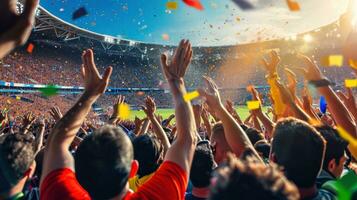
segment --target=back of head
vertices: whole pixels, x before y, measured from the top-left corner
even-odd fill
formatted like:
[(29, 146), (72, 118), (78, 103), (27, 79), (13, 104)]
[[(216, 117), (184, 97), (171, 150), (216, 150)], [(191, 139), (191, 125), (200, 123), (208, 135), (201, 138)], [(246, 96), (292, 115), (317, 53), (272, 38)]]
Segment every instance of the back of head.
[(3, 137), (0, 146), (0, 193), (6, 192), (12, 187), (18, 183), (26, 174), (30, 167), (34, 163), (34, 158), (33, 139), (28, 133), (27, 135), (23, 134), (10, 134)]
[(214, 161), (214, 159), (213, 154), (208, 141), (200, 141), (197, 145), (195, 151), (190, 173), (190, 179), (194, 187), (200, 188), (204, 188), (209, 186), (210, 184), (211, 175), (216, 165)]
[(79, 146), (75, 155), (75, 170), (77, 179), (84, 189), (86, 189), (93, 199), (107, 199), (112, 198), (120, 194), (123, 190), (127, 183), (129, 174), (131, 169), (131, 165), (133, 158), (133, 150), (131, 142), (122, 129), (112, 126), (104, 126), (85, 138)]
[(288, 181), (275, 165), (266, 165), (253, 160), (254, 159), (249, 158), (245, 161), (238, 160), (232, 153), (227, 156), (228, 159), (226, 165), (219, 168), (215, 175), (215, 181), (211, 191), (210, 200), (226, 200), (230, 199), (253, 200), (292, 200), (299, 199), (299, 194), (295, 185)]
[(340, 137), (336, 129), (333, 128), (329, 126), (321, 126), (323, 127), (318, 127), (316, 128), (320, 133), (326, 141), (326, 150), (325, 157), (323, 163), (323, 169), (327, 171), (328, 171), (328, 165), (331, 160), (335, 159), (336, 164), (339, 164), (340, 160), (345, 154), (345, 150), (347, 147), (348, 143)]
[(325, 141), (321, 135), (311, 126), (303, 121), (292, 118), (288, 118), (278, 122), (275, 127), (274, 132), (274, 136), (272, 144), (272, 153), (276, 163), (283, 167), (287, 178), (291, 180), (300, 188), (308, 188), (314, 186), (316, 178), (320, 171), (324, 157), (325, 147)]
[(247, 135), (250, 141), (253, 145), (257, 144), (255, 143), (261, 140), (264, 140), (265, 139), (263, 134), (256, 129), (254, 128), (247, 128), (245, 131), (245, 132)]
[(133, 143), (134, 153), (134, 159), (138, 161), (139, 163), (139, 169), (137, 174), (141, 177), (144, 176), (148, 175), (156, 171), (160, 165), (162, 160), (161, 152), (162, 150), (161, 145), (157, 139), (146, 134), (138, 137), (134, 139)]

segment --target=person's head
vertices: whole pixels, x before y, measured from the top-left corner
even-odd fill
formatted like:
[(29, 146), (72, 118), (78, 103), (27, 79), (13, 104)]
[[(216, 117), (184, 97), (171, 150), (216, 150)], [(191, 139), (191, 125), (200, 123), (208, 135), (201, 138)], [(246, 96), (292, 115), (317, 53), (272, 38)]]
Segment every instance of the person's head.
[(225, 158), (227, 153), (231, 150), (226, 140), (224, 132), (223, 124), (221, 123), (217, 123), (213, 126), (212, 130), (212, 134), (210, 140), (214, 149), (213, 154), (214, 152), (214, 158), (217, 163), (221, 163), (224, 159)]
[(247, 128), (245, 131), (245, 132), (247, 135), (249, 139), (253, 146), (257, 143), (256, 142), (260, 141), (261, 140), (265, 140), (264, 135), (256, 129), (254, 128)]
[(198, 142), (198, 143), (195, 150), (194, 156), (191, 167), (190, 175), (190, 179), (191, 181), (193, 186), (199, 188), (204, 188), (209, 186), (210, 184), (211, 175), (213, 171), (216, 166), (214, 159), (213, 153), (211, 149), (209, 141), (205, 140)]
[(133, 143), (134, 153), (134, 159), (138, 161), (139, 163), (139, 169), (137, 174), (141, 177), (144, 176), (148, 175), (156, 171), (160, 165), (163, 159), (162, 148), (160, 143), (157, 138), (153, 137), (155, 136), (150, 136), (146, 134), (144, 134), (134, 139)]
[(271, 146), (266, 140), (261, 140), (257, 142), (254, 145), (255, 150), (257, 151), (260, 156), (264, 159), (269, 159), (269, 157)]
[(128, 179), (131, 174), (131, 170), (135, 168), (133, 160), (133, 148), (130, 140), (122, 129), (112, 126), (107, 125), (102, 127), (84, 139), (78, 147), (75, 156), (75, 164), (76, 178), (81, 185), (90, 195), (94, 199), (108, 199), (124, 194)]
[(9, 134), (1, 138), (0, 143), (0, 194), (5, 194), (11, 189), (21, 184), (20, 189), (24, 186), (25, 182), (32, 176), (35, 170), (36, 165), (34, 160), (35, 154), (33, 147), (33, 137), (28, 134), (21, 134)]
[(329, 126), (324, 126), (315, 128), (319, 131), (326, 141), (326, 150), (325, 157), (323, 163), (323, 169), (330, 172), (331, 173), (337, 178), (341, 176), (343, 169), (345, 163), (347, 159), (346, 155), (345, 150), (347, 147), (348, 143), (340, 137), (336, 129), (333, 128)]
[(314, 186), (317, 176), (321, 169), (325, 151), (325, 141), (318, 131), (307, 123), (297, 119), (291, 118), (287, 118), (277, 122), (273, 132), (274, 137), (272, 143), (271, 155), (270, 156), (271, 160), (284, 168), (285, 175), (300, 188), (309, 188)]
[(214, 200), (243, 199), (241, 200), (271, 200), (275, 199), (286, 200), (292, 200), (299, 199), (299, 194), (295, 185), (288, 181), (276, 166), (277, 165), (268, 165), (258, 162), (251, 158), (248, 158), (247, 161), (242, 161), (236, 158), (232, 153), (227, 156), (227, 163), (224, 165), (218, 168), (213, 178), (211, 192), (209, 199)]

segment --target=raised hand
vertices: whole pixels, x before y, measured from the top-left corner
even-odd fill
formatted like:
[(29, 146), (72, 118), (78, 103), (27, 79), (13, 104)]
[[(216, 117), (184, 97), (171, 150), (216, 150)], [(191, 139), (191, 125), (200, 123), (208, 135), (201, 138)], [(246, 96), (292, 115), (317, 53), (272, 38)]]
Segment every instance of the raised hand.
[(154, 101), (154, 99), (149, 96), (147, 96), (145, 100), (145, 106), (141, 106), (143, 110), (148, 117), (149, 118), (155, 117), (154, 116), (154, 114), (156, 110), (156, 105)]
[(242, 124), (243, 123), (234, 107), (233, 102), (230, 100), (226, 100), (226, 102), (225, 107), (230, 114), (236, 119), (239, 124)]
[(18, 14), (16, 10), (16, 4), (17, 0), (2, 0), (0, 3), (0, 59), (1, 59), (14, 48), (19, 45), (23, 45), (27, 40), (31, 33), (32, 28), (35, 20), (35, 12), (38, 4), (38, 0), (26, 0), (25, 5), (24, 11), (22, 14)]
[(214, 112), (217, 108), (223, 107), (218, 89), (218, 87), (212, 79), (208, 77), (204, 76), (203, 78), (205, 82), (206, 86), (206, 89), (198, 89), (199, 94), (204, 98), (208, 106), (212, 108)]
[(161, 56), (161, 63), (163, 70), (165, 76), (168, 81), (182, 80), (184, 76), (191, 61), (192, 55), (192, 49), (189, 40), (181, 40), (181, 41), (172, 58), (170, 62), (168, 62), (168, 60), (167, 55), (163, 54)]
[(29, 126), (37, 119), (33, 116), (32, 112), (27, 113), (23, 118), (22, 121), (24, 127)]
[(125, 101), (125, 97), (126, 96), (118, 95), (117, 99), (114, 105), (113, 106), (113, 111), (112, 118), (117, 118), (119, 115), (119, 109), (120, 105), (124, 103)]
[(303, 60), (306, 66), (305, 68), (294, 68), (300, 71), (304, 76), (306, 80), (310, 81), (319, 80), (323, 79), (324, 77), (319, 68), (309, 57), (300, 54), (300, 55), (297, 56), (302, 60)]
[(8, 113), (6, 112), (0, 112), (0, 127), (1, 129), (3, 124), (8, 122)]
[(60, 109), (58, 108), (60, 107), (55, 106), (51, 108), (50, 113), (50, 114), (56, 122), (60, 120), (63, 116)]
[(271, 61), (269, 62), (264, 58), (263, 57), (262, 62), (265, 68), (268, 72), (271, 75), (275, 74), (277, 70), (278, 65), (281, 59), (280, 58), (278, 54), (275, 50), (272, 50), (270, 53), (270, 55)]
[(82, 55), (82, 62), (83, 62), (81, 70), (84, 81), (85, 92), (91, 96), (97, 97), (105, 92), (106, 89), (109, 83), (109, 81), (112, 71), (112, 67), (108, 67), (105, 71), (102, 77), (101, 75), (100, 75), (96, 66), (94, 62), (94, 58), (93, 52), (91, 49), (85, 50)]
[(297, 80), (296, 79), (296, 74), (289, 69), (287, 68), (285, 68), (284, 71), (286, 75), (288, 80), (288, 84), (287, 86), (292, 95), (295, 97), (296, 91)]

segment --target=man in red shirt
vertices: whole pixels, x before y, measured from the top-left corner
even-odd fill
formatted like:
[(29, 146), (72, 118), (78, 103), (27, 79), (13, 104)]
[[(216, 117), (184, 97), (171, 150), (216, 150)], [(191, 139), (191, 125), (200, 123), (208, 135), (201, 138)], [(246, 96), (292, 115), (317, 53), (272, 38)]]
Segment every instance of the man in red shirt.
[(177, 137), (165, 156), (165, 160), (152, 178), (134, 193), (130, 192), (128, 185), (128, 178), (134, 176), (138, 168), (137, 162), (133, 160), (133, 148), (129, 139), (121, 129), (108, 125), (101, 128), (85, 138), (79, 146), (74, 159), (68, 150), (70, 145), (94, 102), (105, 92), (112, 70), (110, 66), (101, 77), (95, 65), (92, 50), (84, 51), (82, 57), (82, 73), (85, 85), (85, 92), (79, 100), (56, 125), (50, 135), (46, 146), (44, 158), (40, 193), (42, 199), (48, 200), (79, 199), (184, 199), (184, 194), (187, 186), (189, 174), (196, 143), (196, 127), (191, 104), (185, 101), (183, 97), (186, 92), (183, 78), (192, 58), (191, 43), (187, 40), (182, 40), (173, 56), (172, 61), (168, 64), (166, 55), (161, 56), (163, 72), (170, 86), (175, 104), (177, 132)]

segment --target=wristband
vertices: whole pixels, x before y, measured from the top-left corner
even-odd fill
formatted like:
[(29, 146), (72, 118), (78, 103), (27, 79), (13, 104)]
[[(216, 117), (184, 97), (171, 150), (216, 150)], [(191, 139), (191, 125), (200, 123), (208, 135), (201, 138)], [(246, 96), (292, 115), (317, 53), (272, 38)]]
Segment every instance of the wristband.
[(313, 80), (309, 81), (309, 85), (310, 84), (316, 87), (326, 87), (332, 85), (334, 85), (331, 81), (326, 78), (322, 78), (324, 79), (317, 80)]

